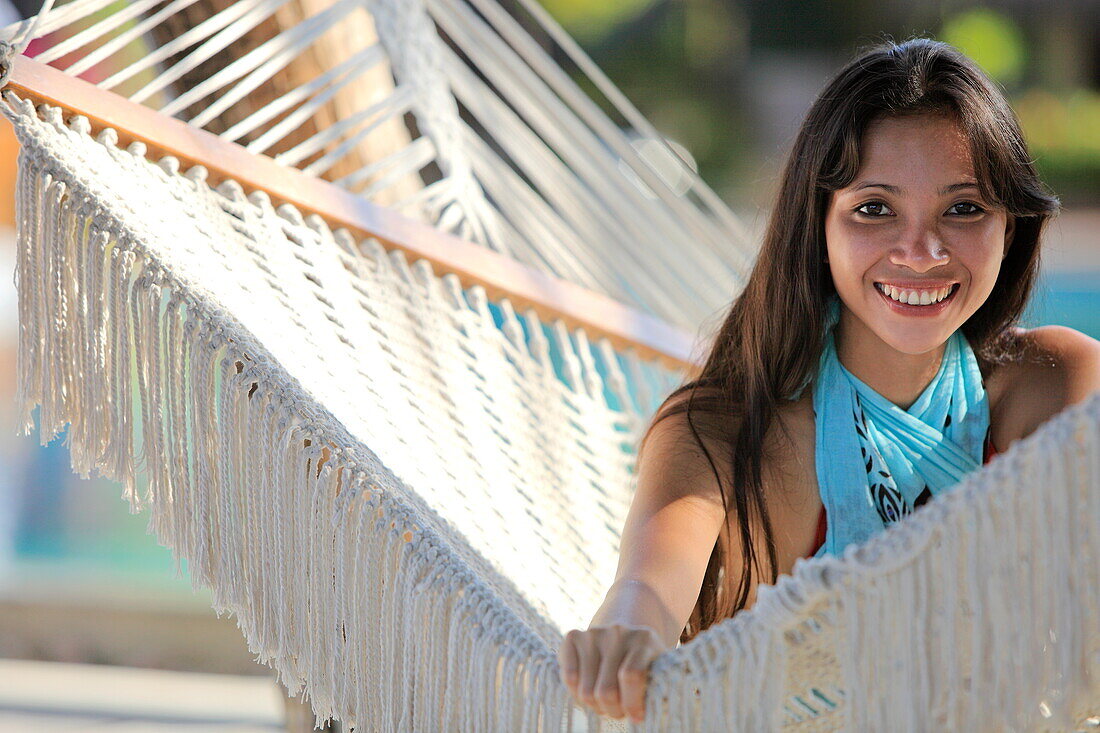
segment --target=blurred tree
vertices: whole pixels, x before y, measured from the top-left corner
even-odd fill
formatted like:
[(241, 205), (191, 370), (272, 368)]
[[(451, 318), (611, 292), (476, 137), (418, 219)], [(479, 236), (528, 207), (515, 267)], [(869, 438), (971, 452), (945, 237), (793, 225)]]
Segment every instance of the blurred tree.
[(601, 0), (595, 3), (588, 0), (541, 0), (541, 4), (581, 43), (596, 41), (616, 25), (636, 16), (647, 7), (654, 4), (655, 0)]
[(975, 61), (992, 77), (1007, 87), (1019, 81), (1025, 66), (1026, 56), (1023, 35), (1017, 23), (1006, 14), (987, 8), (976, 8), (953, 15), (946, 20), (940, 34), (941, 39), (961, 50)]
[(748, 147), (753, 140), (749, 132), (750, 119), (739, 101), (744, 98), (741, 75), (748, 48), (748, 22), (740, 3), (723, 0), (656, 0), (632, 13), (623, 13), (618, 23), (601, 27), (596, 19), (606, 17), (597, 3), (579, 3), (573, 8), (577, 14), (560, 14), (555, 10), (562, 0), (543, 0), (544, 5), (569, 33), (576, 35), (592, 58), (657, 127), (665, 135), (686, 145), (698, 162), (701, 175), (718, 188), (741, 175), (741, 163), (751, 158)]

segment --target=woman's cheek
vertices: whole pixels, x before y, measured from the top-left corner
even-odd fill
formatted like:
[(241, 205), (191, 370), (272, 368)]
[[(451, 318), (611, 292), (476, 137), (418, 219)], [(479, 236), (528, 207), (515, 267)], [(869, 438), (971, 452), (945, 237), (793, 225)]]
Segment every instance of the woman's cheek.
[(861, 286), (864, 279), (870, 277), (870, 273), (874, 270), (888, 248), (886, 244), (875, 238), (866, 237), (856, 241), (852, 242), (848, 252), (849, 269), (856, 285)]
[(992, 241), (985, 241), (980, 247), (976, 247), (971, 243), (962, 243), (955, 248), (957, 263), (963, 271), (969, 274), (971, 287), (976, 300), (975, 309), (983, 303), (993, 290), (1000, 271), (1002, 260), (1003, 246), (1000, 242)]
[(891, 236), (885, 227), (868, 225), (837, 215), (826, 223), (827, 250), (834, 283), (838, 291), (846, 291), (853, 294), (858, 293), (864, 286), (864, 280), (870, 277), (869, 273), (877, 267), (879, 261), (889, 252)]
[(974, 308), (975, 311), (990, 297), (994, 289), (999, 272), (999, 262), (995, 262), (980, 269), (975, 270), (971, 270), (972, 273), (976, 271), (980, 274), (980, 279), (976, 301)]

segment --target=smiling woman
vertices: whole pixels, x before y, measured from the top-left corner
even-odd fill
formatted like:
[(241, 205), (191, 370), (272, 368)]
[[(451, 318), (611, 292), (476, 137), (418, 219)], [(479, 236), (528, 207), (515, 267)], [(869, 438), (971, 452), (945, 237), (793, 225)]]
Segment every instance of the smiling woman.
[(842, 69), (813, 103), (794, 143), (756, 264), (743, 293), (734, 301), (700, 373), (670, 395), (652, 421), (639, 453), (637, 490), (623, 531), (618, 574), (587, 631), (571, 631), (560, 649), (563, 678), (579, 701), (609, 716), (642, 715), (647, 665), (658, 653), (753, 604), (757, 586), (789, 571), (799, 557), (840, 553), (908, 515), (1068, 405), (1100, 389), (1100, 342), (1066, 327), (1025, 330), (1017, 326), (1036, 278), (1042, 229), (1060, 205), (1038, 179), (1015, 116), (996, 85), (969, 59), (947, 44), (922, 38), (872, 48)]
[(978, 188), (965, 135), (952, 115), (924, 114), (879, 119), (869, 125), (864, 137), (860, 178), (852, 185), (832, 192), (825, 220), (825, 237), (833, 285), (843, 304), (837, 329), (837, 347), (841, 361), (855, 377), (906, 409), (936, 373), (946, 342), (989, 298), (1012, 240), (1015, 219), (1002, 206), (986, 202)]

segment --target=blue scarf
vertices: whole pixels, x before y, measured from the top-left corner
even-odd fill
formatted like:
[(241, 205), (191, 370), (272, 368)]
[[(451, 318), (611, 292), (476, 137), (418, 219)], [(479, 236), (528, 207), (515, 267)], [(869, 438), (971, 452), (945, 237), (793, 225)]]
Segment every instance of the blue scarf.
[(827, 513), (827, 539), (815, 555), (840, 555), (849, 544), (862, 542), (939, 493), (957, 484), (967, 473), (981, 466), (989, 422), (989, 406), (979, 367), (971, 347), (959, 329), (948, 338), (938, 373), (908, 410), (898, 407), (851, 374), (838, 360), (833, 333), (839, 318), (840, 300), (834, 295), (828, 305), (825, 342), (813, 388), (816, 436), (815, 462), (820, 494)]

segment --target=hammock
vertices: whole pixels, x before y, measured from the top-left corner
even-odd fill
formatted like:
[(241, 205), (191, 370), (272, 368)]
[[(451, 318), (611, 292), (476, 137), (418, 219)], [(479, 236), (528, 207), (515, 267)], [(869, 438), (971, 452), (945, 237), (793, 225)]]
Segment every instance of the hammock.
[[(727, 304), (730, 292), (740, 289), (752, 260), (743, 227), (718, 198), (533, 0), (521, 2), (587, 74), (588, 85), (602, 91), (630, 131), (623, 131), (494, 0), (294, 0), (317, 12), (255, 44), (250, 39), (269, 18), (287, 10), (292, 0), (176, 0), (152, 14), (159, 0), (142, 0), (113, 13), (114, 0), (76, 0), (40, 16), (40, 33), (69, 28), (78, 31), (37, 58), (56, 64), (98, 40), (101, 45), (63, 68), (71, 75), (84, 74), (113, 57), (123, 67), (96, 84), (244, 146), (420, 220), (555, 275), (606, 294), (690, 331)], [(338, 176), (331, 173), (363, 144), (406, 115), (414, 119), (420, 135), (366, 165)], [(122, 52), (121, 44), (145, 36), (194, 5), (212, 14), (190, 18), (178, 35), (136, 60)], [(439, 169), (440, 179), (407, 196), (389, 198), (394, 183), (431, 164)], [(373, 74), (368, 91), (324, 117), (324, 107)], [(262, 95), (288, 75), (307, 77), (303, 83), (271, 100)], [(292, 146), (279, 145), (296, 129), (312, 121), (324, 129)], [(306, 57), (332, 52), (333, 45), (343, 50), (315, 77)]]
[[(671, 383), (651, 361), (687, 365), (683, 342), (642, 313), (620, 310), (572, 285), (528, 270), (522, 282), (495, 285), (499, 298), (443, 269), (449, 255), (431, 250), (426, 227), (393, 217), (371, 220), (386, 237), (360, 236), (365, 227), (330, 226), (355, 219), (335, 186), (312, 212), (228, 180), (210, 186), (209, 169), (166, 154), (149, 161), (146, 143), (119, 144), (119, 131), (50, 103), (30, 87), (51, 79), (48, 68), (19, 58), (0, 107), (21, 140), (17, 189), (19, 326), (18, 398), (23, 433), (33, 432), (32, 409), (39, 404), (39, 439), (46, 443), (67, 425), (73, 470), (120, 480), (133, 509), (148, 508), (151, 531), (187, 565), (194, 583), (212, 588), (215, 608), (234, 613), (251, 649), (293, 694), (307, 694), (319, 721), (335, 718), (359, 730), (599, 730), (613, 723), (574, 708), (558, 677), (556, 653), (565, 629), (584, 625), (613, 578), (621, 527), (632, 490), (632, 449), (649, 409)], [(761, 589), (755, 606), (660, 657), (652, 666), (644, 730), (1068, 730), (1090, 724), (1100, 688), (1100, 395), (1066, 410), (950, 491), (843, 557), (797, 562), (792, 575)], [(593, 302), (626, 323), (583, 315)], [(113, 111), (130, 103), (100, 92)], [(69, 79), (69, 98), (90, 85)], [(436, 254), (409, 262), (417, 245)]]

